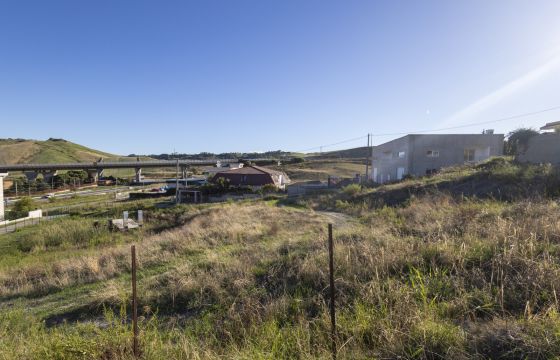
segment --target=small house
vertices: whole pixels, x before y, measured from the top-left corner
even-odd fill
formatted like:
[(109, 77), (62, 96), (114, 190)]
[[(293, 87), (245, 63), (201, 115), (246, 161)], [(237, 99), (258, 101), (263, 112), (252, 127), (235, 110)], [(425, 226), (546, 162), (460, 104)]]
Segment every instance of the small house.
[(228, 182), (230, 186), (242, 186), (261, 187), (267, 185), (272, 185), (283, 191), (290, 180), (284, 172), (253, 165), (247, 165), (243, 167), (219, 171), (212, 177), (211, 182), (215, 183), (223, 179)]

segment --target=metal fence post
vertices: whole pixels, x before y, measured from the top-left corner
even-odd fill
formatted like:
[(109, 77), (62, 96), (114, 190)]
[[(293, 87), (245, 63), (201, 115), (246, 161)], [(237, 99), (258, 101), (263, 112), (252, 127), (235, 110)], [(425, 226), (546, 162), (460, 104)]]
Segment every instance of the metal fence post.
[(139, 355), (138, 346), (138, 335), (137, 312), (137, 299), (136, 276), (136, 252), (135, 245), (132, 245), (131, 248), (132, 274), (132, 311), (133, 333), (133, 354), (136, 359)]
[(332, 359), (336, 360), (337, 356), (336, 339), (336, 327), (335, 304), (335, 294), (334, 271), (334, 250), (333, 241), (332, 224), (328, 224), (328, 237), (329, 259), (329, 271), (330, 293), (330, 307), (331, 329), (331, 343)]

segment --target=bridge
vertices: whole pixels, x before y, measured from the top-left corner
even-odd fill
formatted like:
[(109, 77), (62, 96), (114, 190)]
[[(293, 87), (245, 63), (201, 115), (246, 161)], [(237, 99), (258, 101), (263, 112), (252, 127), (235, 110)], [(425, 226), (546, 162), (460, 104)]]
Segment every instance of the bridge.
[(238, 163), (240, 159), (220, 159), (218, 160), (158, 160), (146, 161), (96, 162), (63, 163), (41, 164), (24, 164), (0, 165), (0, 173), (5, 173), (17, 171), (23, 172), (30, 181), (36, 179), (39, 174), (42, 174), (45, 181), (48, 182), (61, 170), (82, 170), (87, 172), (91, 180), (96, 181), (103, 173), (104, 169), (129, 168), (135, 169), (136, 174), (135, 179), (139, 183), (142, 179), (141, 173), (143, 168), (175, 168), (180, 169), (183, 178), (186, 174), (186, 168), (194, 166), (221, 166), (221, 164), (227, 164)]
[(219, 167), (223, 164), (236, 164), (240, 162), (265, 163), (279, 161), (274, 159), (216, 159), (214, 160), (162, 160), (106, 162), (102, 161), (92, 162), (66, 163), (38, 164), (24, 164), (0, 165), (0, 221), (4, 220), (3, 179), (7, 177), (9, 172), (23, 172), (30, 181), (36, 179), (39, 174), (42, 174), (45, 182), (50, 182), (53, 177), (61, 170), (82, 170), (87, 172), (90, 179), (94, 182), (102, 176), (104, 169), (129, 168), (135, 169), (135, 181), (138, 183), (142, 181), (142, 177), (141, 173), (143, 168), (175, 168), (181, 171), (182, 178), (187, 178), (187, 168), (194, 166), (215, 166)]
[(143, 168), (176, 168), (181, 171), (181, 175), (185, 178), (188, 167), (197, 166), (215, 166), (219, 167), (223, 164), (234, 164), (245, 161), (254, 162), (266, 162), (277, 161), (272, 159), (214, 159), (212, 160), (170, 160), (130, 161), (108, 162), (101, 161), (93, 162), (64, 163), (40, 164), (24, 164), (0, 165), (0, 173), (5, 173), (17, 171), (22, 171), (30, 181), (35, 180), (39, 174), (43, 174), (43, 179), (48, 182), (61, 170), (82, 170), (87, 172), (90, 179), (95, 181), (102, 176), (105, 169), (128, 168), (135, 169), (136, 176), (135, 177), (136, 182), (141, 182), (142, 178), (141, 172)]

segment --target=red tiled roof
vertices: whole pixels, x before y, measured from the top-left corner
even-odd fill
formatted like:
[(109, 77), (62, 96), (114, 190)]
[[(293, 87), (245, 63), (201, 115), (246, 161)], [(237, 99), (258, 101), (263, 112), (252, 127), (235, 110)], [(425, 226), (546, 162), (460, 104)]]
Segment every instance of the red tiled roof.
[(223, 171), (217, 172), (217, 174), (226, 173), (232, 173), (244, 175), (255, 174), (262, 174), (279, 175), (283, 175), (283, 172), (262, 167), (253, 165), (248, 165), (250, 166), (245, 166), (241, 168), (229, 169)]

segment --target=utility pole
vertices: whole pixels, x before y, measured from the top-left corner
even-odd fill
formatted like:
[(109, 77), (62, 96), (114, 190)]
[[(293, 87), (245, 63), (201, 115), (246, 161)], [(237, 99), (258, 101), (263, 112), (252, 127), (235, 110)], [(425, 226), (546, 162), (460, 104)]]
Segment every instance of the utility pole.
[(374, 170), (373, 163), (373, 133), (371, 133), (370, 136), (370, 145), (368, 149), (368, 163), (371, 163), (371, 172), (372, 174), (371, 179), (373, 182), (373, 174)]
[(179, 160), (177, 157), (176, 164), (176, 196), (175, 203), (178, 204), (179, 200), (179, 177), (178, 179), (179, 173)]
[(369, 178), (368, 172), (369, 168), (369, 159), (370, 141), (370, 135), (368, 132), (367, 136), (367, 140), (366, 155), (366, 169), (365, 173), (366, 177), (366, 183)]

